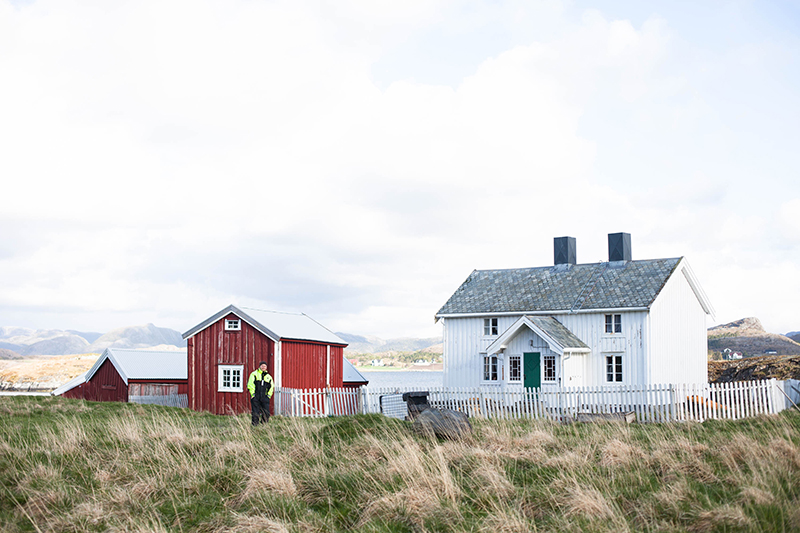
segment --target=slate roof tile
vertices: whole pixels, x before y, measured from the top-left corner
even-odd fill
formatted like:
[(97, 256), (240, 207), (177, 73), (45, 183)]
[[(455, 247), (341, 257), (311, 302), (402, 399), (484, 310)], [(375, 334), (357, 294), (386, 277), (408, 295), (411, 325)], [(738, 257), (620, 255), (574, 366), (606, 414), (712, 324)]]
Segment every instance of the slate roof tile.
[(540, 312), (624, 308), (648, 308), (652, 303), (682, 258), (663, 259), (569, 265), (515, 269), (474, 271), (441, 308), (436, 315), (508, 312)]

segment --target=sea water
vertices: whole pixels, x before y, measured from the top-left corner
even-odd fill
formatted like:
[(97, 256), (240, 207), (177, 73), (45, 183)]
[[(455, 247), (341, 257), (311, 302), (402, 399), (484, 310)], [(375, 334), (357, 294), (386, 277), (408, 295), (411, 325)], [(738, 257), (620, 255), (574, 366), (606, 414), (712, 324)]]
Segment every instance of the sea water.
[(394, 387), (406, 390), (411, 388), (415, 389), (424, 390), (437, 387), (442, 387), (443, 381), (443, 371), (368, 371), (360, 370), (361, 374), (369, 381), (368, 387), (385, 388)]

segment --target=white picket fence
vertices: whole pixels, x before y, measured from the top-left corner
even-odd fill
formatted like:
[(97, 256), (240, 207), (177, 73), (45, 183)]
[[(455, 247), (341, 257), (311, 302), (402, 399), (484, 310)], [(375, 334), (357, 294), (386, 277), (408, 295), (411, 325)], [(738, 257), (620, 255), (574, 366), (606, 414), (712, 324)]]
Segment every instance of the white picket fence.
[(276, 388), (274, 407), (276, 413), (284, 416), (311, 417), (340, 416), (367, 413), (363, 408), (362, 393), (360, 389), (342, 388), (302, 389), (282, 388)]
[[(634, 413), (638, 422), (702, 421), (710, 419), (738, 419), (764, 414), (775, 414), (787, 406), (776, 379), (717, 384), (674, 384), (639, 386), (572, 387), (555, 389), (503, 389), (495, 387), (459, 388), (429, 388), (428, 402), (433, 406), (458, 410), (474, 418), (532, 419), (573, 420), (580, 415), (593, 415)], [(376, 413), (381, 413), (381, 397), (392, 397), (419, 389), (362, 387), (358, 389), (314, 389), (306, 390), (279, 388), (276, 392), (275, 412), (287, 416), (316, 417)]]

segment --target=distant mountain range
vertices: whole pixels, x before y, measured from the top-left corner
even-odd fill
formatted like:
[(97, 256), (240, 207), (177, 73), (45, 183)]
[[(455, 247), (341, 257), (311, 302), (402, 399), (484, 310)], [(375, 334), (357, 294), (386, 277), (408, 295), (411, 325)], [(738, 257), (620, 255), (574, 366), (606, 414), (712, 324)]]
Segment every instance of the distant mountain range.
[(88, 333), (50, 329), (44, 330), (34, 330), (29, 328), (15, 327), (0, 327), (0, 349), (8, 350), (22, 356), (35, 355), (59, 355), (79, 353), (86, 353), (89, 345), (102, 334), (96, 333)]
[[(28, 356), (51, 355), (49, 356), (91, 353), (102, 353), (107, 347), (137, 349), (157, 347), (163, 349), (173, 349), (185, 348), (186, 344), (180, 332), (167, 328), (161, 328), (151, 324), (114, 329), (104, 334), (93, 332), (82, 332), (71, 330), (36, 330), (18, 327), (0, 327), (0, 359), (15, 359)], [(426, 351), (441, 353), (441, 338), (398, 338), (386, 340), (372, 336), (362, 336), (345, 333), (336, 334), (349, 344), (347, 351), (353, 353), (405, 352)]]
[(168, 328), (160, 328), (150, 324), (118, 328), (104, 334), (92, 332), (80, 332), (72, 330), (34, 330), (29, 328), (11, 327), (0, 327), (0, 359), (10, 359), (22, 356), (53, 355), (63, 355), (89, 353), (100, 353), (108, 347), (127, 348), (147, 348), (157, 346), (181, 348), (187, 346), (179, 332)]
[[(26, 356), (49, 355), (64, 355), (88, 353), (100, 353), (108, 347), (135, 349), (158, 347), (164, 349), (178, 349), (187, 347), (179, 331), (147, 324), (114, 329), (104, 334), (71, 330), (37, 330), (19, 327), (0, 327), (0, 359), (13, 359)], [(774, 334), (766, 332), (758, 319), (752, 317), (713, 327), (708, 330), (708, 346), (710, 351), (722, 352), (726, 348), (741, 352), (746, 356), (763, 355), (772, 351), (780, 355), (800, 355), (800, 331), (794, 331), (784, 335)], [(348, 343), (347, 352), (366, 354), (389, 352), (411, 352), (422, 351), (442, 353), (442, 337), (420, 338), (405, 337), (390, 339), (337, 332), (338, 336)]]
[(367, 354), (395, 351), (396, 352), (405, 352), (428, 351), (434, 353), (442, 353), (442, 337), (422, 338), (415, 338), (405, 337), (385, 340), (374, 336), (362, 336), (340, 332), (335, 334), (348, 343), (348, 345), (345, 350), (352, 353), (358, 353)]

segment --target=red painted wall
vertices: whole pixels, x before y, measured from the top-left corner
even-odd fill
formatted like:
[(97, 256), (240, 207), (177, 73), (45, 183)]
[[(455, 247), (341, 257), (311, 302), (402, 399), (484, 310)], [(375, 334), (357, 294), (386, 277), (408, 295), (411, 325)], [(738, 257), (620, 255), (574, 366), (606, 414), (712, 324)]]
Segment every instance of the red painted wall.
[[(283, 340), (281, 344), (282, 382), (283, 387), (307, 389), (312, 388), (326, 388), (327, 372), (327, 345), (308, 341)], [(343, 345), (330, 345), (330, 387), (339, 388), (343, 387)]]
[[(236, 414), (250, 412), (250, 399), (246, 387), (247, 380), (250, 374), (262, 360), (267, 362), (269, 373), (274, 376), (274, 342), (242, 320), (240, 331), (224, 331), (225, 318), (239, 318), (231, 313), (188, 339), (188, 404), (191, 409), (219, 414)], [(218, 392), (218, 367), (221, 364), (243, 365), (243, 392), (238, 393), (226, 392)]]
[(93, 401), (113, 401), (128, 402), (128, 387), (113, 365), (110, 360), (106, 360), (91, 379), (87, 382), (65, 392), (62, 396), (67, 398), (82, 399)]

